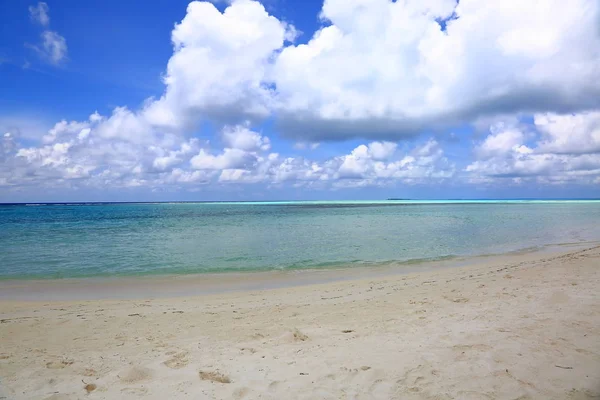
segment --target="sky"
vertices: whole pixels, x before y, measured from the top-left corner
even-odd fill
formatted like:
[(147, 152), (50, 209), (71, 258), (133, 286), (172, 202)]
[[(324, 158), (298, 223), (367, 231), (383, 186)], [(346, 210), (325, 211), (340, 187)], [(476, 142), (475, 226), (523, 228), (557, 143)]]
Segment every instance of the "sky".
[(600, 198), (600, 3), (596, 0), (506, 0), (498, 3), (485, 0), (324, 0), (144, 1), (90, 0), (84, 2), (0, 0), (0, 202), (94, 201), (261, 200), (425, 198)]

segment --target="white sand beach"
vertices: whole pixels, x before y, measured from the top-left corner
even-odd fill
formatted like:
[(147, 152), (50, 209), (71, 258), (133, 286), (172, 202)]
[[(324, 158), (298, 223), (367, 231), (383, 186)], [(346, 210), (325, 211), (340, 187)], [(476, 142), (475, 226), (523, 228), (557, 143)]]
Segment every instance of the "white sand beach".
[[(366, 277), (351, 280), (251, 291), (247, 290), (190, 296), (161, 296), (145, 298), (139, 294), (130, 299), (62, 300), (12, 300), (4, 295), (0, 301), (0, 398), (61, 400), (72, 399), (451, 399), (600, 399), (600, 245), (584, 249), (566, 247), (559, 253), (533, 253), (481, 259), (471, 265), (419, 273)], [(110, 298), (110, 284), (94, 288)]]

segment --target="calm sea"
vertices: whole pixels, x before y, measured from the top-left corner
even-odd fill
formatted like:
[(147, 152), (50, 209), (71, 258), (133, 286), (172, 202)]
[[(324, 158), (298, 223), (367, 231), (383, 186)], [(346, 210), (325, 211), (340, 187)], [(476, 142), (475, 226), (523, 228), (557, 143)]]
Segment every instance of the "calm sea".
[(0, 279), (82, 277), (124, 275), (173, 274), (237, 271), (286, 270), (419, 262), (449, 257), (494, 254), (553, 244), (600, 240), (600, 201), (385, 201), (381, 202), (282, 202), (260, 203), (187, 203), (64, 205), (0, 205)]

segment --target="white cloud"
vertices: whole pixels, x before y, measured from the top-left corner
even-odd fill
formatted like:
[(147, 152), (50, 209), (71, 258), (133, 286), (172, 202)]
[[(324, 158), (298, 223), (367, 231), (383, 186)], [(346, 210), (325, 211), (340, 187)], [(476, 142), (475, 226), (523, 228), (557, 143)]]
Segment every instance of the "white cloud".
[(50, 21), (49, 12), (49, 8), (46, 2), (38, 2), (37, 6), (29, 6), (28, 10), (30, 14), (30, 18), (35, 22), (45, 27), (49, 25)]
[[(140, 144), (144, 143), (149, 144), (154, 144), (155, 136), (155, 131), (151, 125), (144, 119), (140, 117), (126, 107), (118, 107), (113, 110), (112, 116), (103, 120), (98, 125), (97, 134), (104, 139), (118, 139)], [(91, 115), (90, 119), (97, 119), (96, 113)]]
[(367, 146), (365, 145), (360, 145), (353, 150), (350, 154), (342, 157), (342, 163), (338, 170), (339, 176), (342, 178), (363, 178), (373, 167), (373, 162)]
[(191, 184), (189, 183), (197, 184), (199, 183), (204, 184), (208, 184), (215, 173), (208, 171), (189, 171), (178, 168), (174, 168), (171, 172), (166, 178), (164, 183), (176, 183)]
[(491, 125), (490, 130), (491, 134), (485, 138), (483, 142), (476, 147), (475, 151), (478, 157), (485, 159), (495, 157), (501, 157), (512, 153), (522, 146), (525, 136), (518, 126), (506, 126), (502, 123)]
[[(314, 161), (301, 157), (291, 157), (281, 158), (277, 153), (272, 153), (267, 157), (258, 157), (253, 169), (246, 169), (224, 170), (219, 180), (230, 182), (262, 182), (276, 184), (292, 184), (296, 186), (345, 187), (394, 185), (400, 182), (409, 183), (419, 183), (437, 181), (451, 177), (454, 172), (454, 166), (444, 157), (443, 152), (439, 146), (433, 139), (421, 145), (416, 147), (407, 154), (395, 154), (396, 147), (389, 143), (374, 142), (364, 145), (357, 146), (350, 154), (331, 158), (320, 162)], [(387, 151), (384, 155), (390, 160), (380, 161), (381, 154), (374, 154), (371, 149), (381, 149), (381, 145), (393, 147), (393, 151)]]
[(491, 182), (508, 178), (520, 183), (532, 180), (542, 183), (567, 183), (594, 184), (600, 175), (600, 133), (598, 129), (599, 117), (598, 113), (586, 113), (571, 115), (539, 114), (534, 116), (534, 129), (537, 133), (534, 143), (527, 145), (526, 138), (530, 134), (523, 132), (523, 128), (510, 124), (507, 128), (501, 124), (494, 125), (490, 128), (491, 133), (475, 148), (476, 159), (466, 167), (465, 171), (469, 173), (472, 181)]
[[(68, 52), (66, 40), (63, 36), (54, 31), (46, 29), (40, 35), (41, 42), (36, 45), (25, 44), (36, 51), (43, 60), (54, 65), (59, 65), (67, 59), (67, 52)], [(30, 6), (29, 9), (30, 17), (34, 22), (38, 23), (45, 28), (48, 28), (50, 23), (49, 10), (47, 3), (43, 2), (38, 2), (37, 6)], [(30, 64), (27, 61), (22, 68), (29, 68)]]
[(390, 142), (373, 142), (369, 144), (368, 149), (371, 156), (374, 160), (382, 161), (387, 159), (393, 155), (396, 150), (398, 144)]
[(202, 170), (231, 170), (222, 175), (222, 180), (235, 180), (236, 175), (242, 177), (239, 172), (233, 170), (251, 169), (255, 164), (261, 160), (259, 153), (270, 150), (271, 146), (270, 139), (250, 130), (247, 125), (237, 125), (235, 126), (225, 126), (221, 133), (222, 141), (225, 147), (221, 154), (214, 155), (205, 149), (201, 149), (197, 155), (193, 156), (190, 160), (190, 164), (192, 168)]
[(190, 140), (181, 144), (179, 150), (171, 150), (165, 151), (165, 149), (161, 147), (151, 146), (150, 149), (157, 154), (157, 156), (152, 163), (152, 167), (157, 171), (166, 171), (171, 169), (176, 166), (181, 165), (184, 161), (188, 159), (190, 155), (197, 151), (199, 144), (199, 139), (190, 139)]
[(221, 14), (213, 4), (205, 2), (193, 2), (189, 4), (185, 18), (175, 26), (172, 35), (174, 52), (168, 63), (165, 81), (167, 87), (163, 96), (148, 107), (145, 113), (148, 120), (157, 125), (178, 126), (202, 117), (225, 121), (268, 116), (273, 108), (273, 90), (264, 81), (272, 57), (293, 34), (293, 30), (284, 23), (269, 15), (260, 3), (246, 0), (237, 0)]
[(405, 153), (398, 152), (396, 142), (372, 142), (358, 146), (348, 155), (336, 156), (323, 160), (312, 160), (302, 157), (283, 157), (273, 152), (268, 138), (250, 130), (246, 125), (226, 126), (221, 133), (224, 148), (219, 149), (209, 142), (169, 133), (147, 126), (139, 127), (145, 121), (124, 108), (116, 108), (109, 117), (93, 113), (86, 121), (60, 121), (52, 127), (37, 146), (20, 146), (18, 138), (11, 133), (4, 134), (0, 154), (1, 160), (0, 177), (4, 186), (21, 186), (34, 185), (38, 187), (148, 188), (218, 184), (262, 183), (268, 185), (318, 185), (323, 188), (341, 186), (393, 185), (398, 182), (411, 183), (442, 179), (452, 176), (454, 168), (445, 157), (437, 142), (431, 140)]
[(57, 65), (64, 61), (67, 56), (67, 46), (65, 38), (56, 32), (52, 31), (45, 31), (41, 34), (42, 42), (41, 47), (36, 47), (37, 51), (46, 59), (51, 63)]
[[(598, 1), (592, 0), (522, 2), (518, 0), (491, 2), (484, 0), (464, 0), (457, 5), (455, 0), (410, 1), (366, 0), (354, 1), (326, 0), (321, 17), (331, 23), (317, 32), (307, 44), (286, 47), (276, 59), (272, 79), (277, 85), (281, 126), (291, 134), (305, 138), (364, 136), (399, 136), (416, 133), (421, 129), (466, 122), (489, 114), (538, 110), (557, 111), (598, 106), (600, 91), (600, 40), (597, 33)], [(454, 17), (446, 23), (446, 31), (442, 31), (436, 19), (449, 18), (453, 13)]]
[[(200, 140), (193, 138), (189, 139), (179, 136), (146, 128), (141, 120), (125, 108), (116, 108), (111, 116), (104, 117), (95, 112), (85, 121), (61, 121), (54, 125), (41, 140), (39, 145), (20, 147), (10, 132), (3, 143), (10, 139), (10, 151), (3, 151), (5, 159), (0, 170), (0, 175), (6, 176), (5, 184), (18, 185), (60, 186), (66, 184), (75, 185), (74, 180), (78, 180), (78, 185), (97, 187), (112, 187), (149, 185), (180, 180), (188, 182), (201, 180), (201, 173), (195, 174), (191, 172), (166, 179), (180, 164), (187, 163), (192, 155), (198, 153), (201, 145)], [(2, 148), (7, 150), (8, 146), (3, 144)]]
[[(449, 160), (437, 140), (428, 140), (404, 152), (397, 140), (451, 125), (494, 121), (488, 136), (474, 146), (473, 159), (461, 172), (472, 181), (494, 181), (502, 176), (556, 183), (561, 181), (596, 182), (600, 147), (600, 36), (597, 31), (600, 5), (596, 0), (555, 0), (490, 2), (485, 0), (325, 0), (320, 16), (323, 26), (303, 43), (296, 43), (296, 28), (270, 15), (258, 1), (235, 0), (221, 13), (212, 3), (193, 1), (172, 33), (173, 53), (166, 66), (164, 93), (158, 98), (149, 98), (139, 110), (117, 106), (110, 115), (103, 116), (96, 112), (84, 121), (60, 121), (43, 135), (0, 127), (10, 135), (2, 137), (0, 180), (5, 185), (80, 185), (109, 187), (246, 183), (340, 186), (359, 186), (430, 182), (456, 178), (454, 160)], [(296, 149), (315, 149), (320, 143), (359, 137), (365, 141), (347, 154), (316, 153), (315, 159), (277, 154), (273, 140), (252, 128), (264, 117), (274, 122), (276, 132), (294, 138)], [(45, 27), (41, 44), (33, 47), (50, 63), (61, 64), (67, 57), (66, 39), (49, 28), (48, 7), (41, 3), (30, 9), (32, 17)], [(204, 141), (190, 137), (205, 120), (217, 127), (214, 140)], [(535, 126), (531, 129), (508, 119), (498, 121), (498, 116), (533, 115)], [(445, 31), (438, 21), (445, 20)]]
[(303, 184), (317, 181), (326, 182), (332, 180), (335, 171), (331, 170), (331, 165), (335, 162), (329, 161), (320, 163), (300, 157), (288, 157), (282, 159), (277, 155), (271, 158), (269, 168), (266, 169), (272, 178), (272, 182), (277, 183), (293, 182)]
[(16, 156), (25, 158), (30, 163), (37, 163), (41, 166), (59, 167), (66, 165), (69, 161), (68, 154), (72, 144), (70, 143), (55, 143), (55, 144), (38, 148), (31, 148), (21, 149), (18, 151)]
[[(237, 123), (273, 116), (284, 135), (294, 136), (299, 143), (313, 143), (325, 139), (342, 139), (351, 137), (390, 138), (416, 134), (425, 129), (472, 122), (479, 118), (497, 114), (527, 112), (534, 110), (559, 112), (600, 106), (600, 39), (597, 33), (598, 3), (594, 0), (542, 0), (538, 2), (467, 0), (408, 0), (400, 3), (387, 0), (326, 0), (320, 15), (325, 24), (304, 44), (293, 44), (295, 28), (269, 14), (259, 2), (248, 0), (236, 0), (221, 13), (212, 3), (194, 1), (189, 4), (186, 16), (171, 32), (174, 51), (167, 65), (164, 94), (157, 100), (150, 99), (136, 116), (150, 126), (184, 130), (204, 119)], [(49, 30), (44, 40), (43, 52), (56, 64), (66, 55), (66, 42)], [(439, 19), (446, 19), (445, 31), (440, 28)]]
[[(364, 180), (359, 184), (370, 183), (383, 180), (392, 181), (399, 180), (407, 183), (428, 181), (431, 183), (437, 180), (448, 178), (454, 175), (454, 165), (445, 157), (442, 149), (435, 140), (431, 139), (421, 145), (416, 147), (408, 153), (394, 158), (396, 148), (390, 143), (373, 142), (367, 145), (361, 145), (357, 147), (348, 155), (337, 158), (340, 163), (334, 178), (356, 180)], [(382, 161), (382, 154), (372, 149), (379, 149), (387, 143), (389, 149), (385, 154), (386, 161)]]
[(253, 163), (255, 159), (253, 155), (242, 150), (231, 148), (225, 148), (222, 154), (216, 155), (212, 155), (202, 148), (198, 154), (191, 158), (190, 163), (193, 169), (217, 170), (230, 169), (240, 169)]
[(224, 143), (227, 147), (249, 151), (268, 151), (271, 147), (270, 139), (250, 130), (247, 126), (241, 125), (235, 126), (227, 126), (223, 129), (222, 136)]
[(42, 137), (42, 143), (51, 143), (55, 142), (63, 137), (69, 137), (75, 135), (79, 135), (82, 131), (90, 126), (90, 121), (77, 122), (79, 121), (73, 121), (67, 122), (66, 120), (62, 120), (57, 123), (49, 130), (47, 134)]
[(556, 153), (587, 153), (600, 152), (600, 111), (595, 111), (576, 114), (561, 115), (551, 114), (540, 114), (535, 116), (535, 124), (537, 128), (543, 135), (543, 139), (540, 143), (540, 150)]
[[(282, 134), (293, 137), (299, 144), (358, 137), (391, 139), (415, 135), (424, 130), (471, 122), (494, 115), (539, 111), (563, 112), (600, 106), (600, 38), (597, 34), (598, 4), (595, 0), (541, 0), (537, 2), (469, 0), (411, 0), (400, 2), (381, 0), (326, 0), (320, 15), (325, 24), (304, 44), (294, 44), (295, 29), (267, 13), (260, 3), (249, 0), (233, 1), (221, 14), (210, 2), (191, 2), (185, 17), (172, 32), (174, 52), (168, 64), (165, 78), (166, 90), (161, 99), (149, 101), (140, 116), (151, 125), (185, 129), (206, 118), (218, 122), (237, 123), (273, 116)], [(440, 28), (439, 19), (446, 20), (445, 31)]]
[(565, 155), (533, 153), (515, 153), (511, 158), (500, 160), (493, 159), (476, 161), (467, 166), (466, 171), (471, 173), (471, 181), (497, 183), (499, 179), (509, 179), (519, 183), (529, 182), (563, 184), (567, 183), (584, 184), (593, 184), (600, 176), (600, 154), (572, 155)]

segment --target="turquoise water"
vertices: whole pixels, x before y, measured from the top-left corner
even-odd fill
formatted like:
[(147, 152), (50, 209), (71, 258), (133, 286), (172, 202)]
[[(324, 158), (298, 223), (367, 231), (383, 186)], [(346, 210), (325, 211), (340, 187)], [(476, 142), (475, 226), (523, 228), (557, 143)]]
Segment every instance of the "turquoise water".
[(0, 279), (49, 278), (274, 270), (283, 270), (406, 263), (450, 257), (494, 254), (551, 244), (600, 240), (600, 201), (378, 201), (374, 202), (283, 202), (261, 203), (188, 203), (65, 205), (0, 205)]

